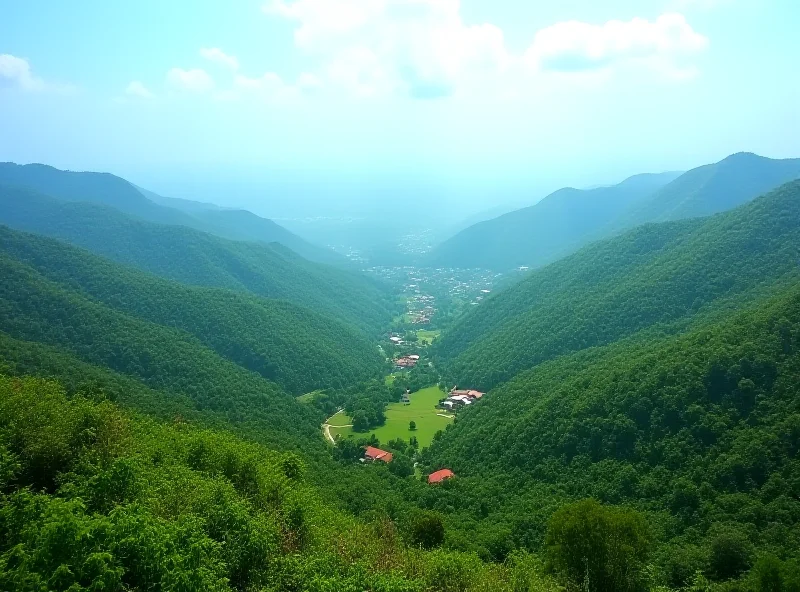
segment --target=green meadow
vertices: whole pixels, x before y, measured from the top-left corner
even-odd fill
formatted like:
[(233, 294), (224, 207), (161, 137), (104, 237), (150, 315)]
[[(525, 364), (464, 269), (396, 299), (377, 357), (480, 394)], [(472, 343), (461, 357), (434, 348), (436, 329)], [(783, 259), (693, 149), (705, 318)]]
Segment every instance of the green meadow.
[(438, 330), (419, 330), (416, 332), (420, 345), (431, 345), (436, 338), (438, 338), (441, 332)]
[[(382, 444), (397, 438), (401, 438), (408, 441), (411, 436), (416, 436), (421, 448), (430, 445), (436, 432), (445, 429), (452, 419), (438, 415), (442, 411), (436, 408), (438, 401), (444, 397), (445, 393), (436, 385), (410, 394), (411, 404), (395, 403), (389, 404), (386, 411), (386, 424), (367, 433), (357, 434), (349, 427), (331, 427), (331, 434), (346, 437), (356, 437), (367, 436), (371, 433), (376, 435)], [(339, 413), (329, 420), (329, 424), (342, 426), (351, 423), (350, 418), (343, 413)], [(409, 423), (412, 419), (417, 425), (416, 431), (409, 431)]]

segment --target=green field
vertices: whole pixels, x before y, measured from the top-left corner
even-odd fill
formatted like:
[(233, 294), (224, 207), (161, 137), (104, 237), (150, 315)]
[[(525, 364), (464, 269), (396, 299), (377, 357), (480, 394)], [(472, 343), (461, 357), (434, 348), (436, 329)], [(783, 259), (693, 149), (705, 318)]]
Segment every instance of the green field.
[[(346, 415), (342, 410), (328, 419), (327, 423), (332, 426), (346, 426), (352, 423), (350, 417)], [(337, 433), (332, 428), (331, 432), (334, 436)]]
[(424, 345), (428, 345), (432, 344), (435, 339), (439, 337), (441, 331), (437, 330), (418, 330), (416, 333), (420, 344)]
[(322, 391), (317, 390), (317, 391), (310, 392), (296, 397), (297, 400), (303, 403), (310, 403), (316, 394), (320, 393)]
[[(388, 406), (386, 412), (387, 419), (386, 424), (368, 433), (362, 434), (355, 434), (350, 427), (331, 428), (331, 434), (346, 437), (361, 437), (374, 433), (381, 443), (385, 443), (392, 439), (401, 438), (408, 441), (411, 436), (416, 436), (421, 447), (426, 447), (431, 443), (434, 435), (438, 430), (443, 430), (453, 420), (436, 414), (442, 412), (436, 408), (438, 401), (444, 397), (445, 393), (438, 387), (434, 386), (410, 394), (411, 404), (393, 403)], [(351, 423), (350, 418), (343, 414), (338, 414), (330, 421), (331, 425), (341, 425)], [(410, 420), (416, 421), (417, 430), (413, 432), (408, 429)]]

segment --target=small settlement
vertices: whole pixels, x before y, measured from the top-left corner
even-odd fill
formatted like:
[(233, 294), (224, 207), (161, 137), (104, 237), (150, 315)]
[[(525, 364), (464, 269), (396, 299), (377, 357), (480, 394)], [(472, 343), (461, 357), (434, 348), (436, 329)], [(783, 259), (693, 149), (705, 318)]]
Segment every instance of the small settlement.
[(406, 356), (402, 357), (395, 360), (395, 365), (396, 369), (408, 369), (412, 368), (416, 366), (421, 356), (414, 354)]
[[(390, 463), (393, 458), (392, 453), (372, 446), (366, 446), (363, 458), (361, 460), (362, 463), (368, 464), (380, 461), (386, 463)], [(432, 485), (439, 484), (456, 476), (450, 469), (441, 469), (430, 474), (427, 479), (427, 484)]]
[(456, 411), (459, 409), (470, 406), (476, 401), (482, 398), (485, 393), (475, 390), (459, 390), (455, 386), (450, 392), (447, 398), (440, 401), (439, 406), (442, 409), (448, 411)]

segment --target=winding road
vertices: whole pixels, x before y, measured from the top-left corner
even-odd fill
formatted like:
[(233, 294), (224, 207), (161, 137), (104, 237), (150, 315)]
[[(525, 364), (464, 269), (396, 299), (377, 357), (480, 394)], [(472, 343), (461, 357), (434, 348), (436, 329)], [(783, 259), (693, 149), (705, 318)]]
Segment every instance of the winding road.
[(339, 409), (336, 413), (326, 420), (322, 425), (324, 432), (325, 436), (330, 442), (330, 443), (335, 445), (335, 440), (333, 436), (330, 431), (330, 427), (352, 427), (352, 424), (338, 425), (332, 425), (329, 423), (335, 416), (340, 414), (344, 410)]

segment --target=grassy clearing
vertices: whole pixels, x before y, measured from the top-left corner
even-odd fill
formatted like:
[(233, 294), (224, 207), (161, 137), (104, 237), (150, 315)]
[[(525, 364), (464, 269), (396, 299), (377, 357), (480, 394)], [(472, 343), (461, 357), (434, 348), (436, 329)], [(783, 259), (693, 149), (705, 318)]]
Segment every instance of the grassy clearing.
[[(352, 423), (350, 417), (345, 414), (343, 410), (336, 413), (336, 414), (329, 418), (327, 423), (332, 426), (346, 426)], [(330, 433), (334, 434), (333, 429)], [(345, 429), (350, 429), (349, 427)]]
[[(393, 439), (400, 438), (408, 441), (411, 436), (416, 436), (421, 447), (429, 446), (436, 431), (444, 429), (453, 419), (436, 415), (441, 412), (435, 407), (439, 400), (446, 395), (439, 387), (434, 386), (410, 394), (411, 404), (393, 403), (387, 407), (386, 415), (387, 419), (386, 424), (372, 431), (383, 444)], [(346, 437), (362, 437), (370, 434), (355, 434), (350, 427), (331, 428), (331, 434)], [(350, 418), (343, 414), (335, 416), (336, 422), (330, 425), (342, 425), (350, 422)], [(417, 424), (417, 430), (413, 432), (409, 430), (409, 423), (412, 419)], [(339, 420), (345, 417), (347, 421)]]
[(296, 397), (296, 400), (303, 403), (310, 403), (316, 394), (320, 393), (322, 391), (317, 390), (312, 392), (301, 395)]
[(392, 386), (396, 378), (395, 374), (390, 374), (385, 377), (385, 385), (389, 387)]
[(425, 345), (431, 345), (434, 340), (440, 336), (441, 331), (437, 330), (418, 330), (416, 333), (420, 344)]

